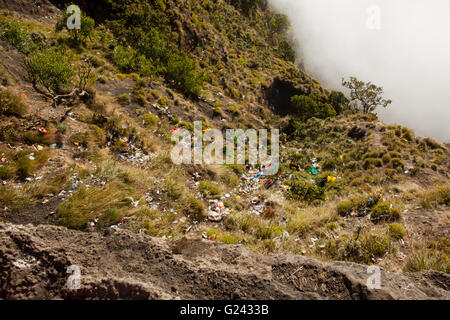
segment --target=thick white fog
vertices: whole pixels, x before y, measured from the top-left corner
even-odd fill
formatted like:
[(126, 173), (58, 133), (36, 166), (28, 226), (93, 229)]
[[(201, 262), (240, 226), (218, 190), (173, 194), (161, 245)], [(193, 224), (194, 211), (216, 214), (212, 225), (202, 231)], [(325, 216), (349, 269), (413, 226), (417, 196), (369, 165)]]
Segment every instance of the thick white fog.
[(380, 118), (389, 123), (395, 123), (410, 126), (420, 136), (431, 136), (442, 141), (450, 141), (450, 0), (318, 0), (268, 0), (277, 10), (288, 15), (292, 25), (292, 35), (296, 43), (298, 56), (303, 60), (306, 70), (329, 88), (343, 90), (340, 84), (343, 77), (355, 76), (361, 80), (370, 81), (385, 88), (385, 97), (392, 99), (393, 103), (387, 109), (379, 110)]

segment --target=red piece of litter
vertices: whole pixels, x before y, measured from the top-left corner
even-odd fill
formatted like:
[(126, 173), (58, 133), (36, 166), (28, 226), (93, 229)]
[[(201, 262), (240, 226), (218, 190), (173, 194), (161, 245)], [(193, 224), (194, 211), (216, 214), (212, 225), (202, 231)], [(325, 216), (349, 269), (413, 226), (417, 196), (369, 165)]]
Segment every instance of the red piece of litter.
[(43, 134), (47, 134), (48, 132), (44, 127), (40, 127), (39, 130), (39, 132)]

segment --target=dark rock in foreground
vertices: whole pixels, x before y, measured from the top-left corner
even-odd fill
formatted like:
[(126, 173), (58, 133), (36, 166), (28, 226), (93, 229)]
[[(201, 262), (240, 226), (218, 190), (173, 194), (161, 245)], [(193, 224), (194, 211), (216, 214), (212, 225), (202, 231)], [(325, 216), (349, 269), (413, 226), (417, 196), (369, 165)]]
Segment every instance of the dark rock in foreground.
[[(369, 290), (367, 286), (367, 266), (344, 262), (323, 263), (311, 258), (291, 255), (265, 256), (255, 253), (243, 246), (232, 246), (200, 241), (186, 241), (180, 250), (174, 250), (168, 241), (126, 231), (110, 229), (103, 234), (74, 231), (52, 226), (25, 226), (1, 223), (0, 230), (0, 298), (5, 299), (449, 299), (450, 276), (439, 272), (429, 272), (403, 275), (382, 271), (381, 280), (382, 285), (380, 290)], [(81, 274), (81, 289), (69, 290), (66, 284), (68, 277), (67, 268), (72, 265), (80, 266)]]

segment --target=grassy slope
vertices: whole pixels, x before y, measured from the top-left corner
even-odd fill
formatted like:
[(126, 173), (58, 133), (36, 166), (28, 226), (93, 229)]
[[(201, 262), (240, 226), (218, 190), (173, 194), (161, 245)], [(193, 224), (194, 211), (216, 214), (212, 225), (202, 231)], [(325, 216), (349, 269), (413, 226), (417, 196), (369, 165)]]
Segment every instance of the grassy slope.
[[(133, 217), (121, 226), (145, 231), (154, 236), (183, 237), (191, 222), (204, 214), (211, 194), (232, 194), (223, 200), (231, 212), (230, 217), (222, 223), (203, 222), (191, 228), (190, 233), (216, 235), (217, 241), (233, 244), (242, 243), (262, 252), (291, 252), (331, 259), (347, 260), (365, 263), (377, 263), (392, 269), (418, 270), (432, 268), (448, 272), (448, 248), (449, 150), (431, 140), (416, 138), (409, 129), (396, 126), (387, 126), (373, 118), (356, 115), (290, 124), (267, 108), (263, 88), (270, 86), (275, 76), (285, 78), (313, 93), (328, 95), (327, 91), (293, 64), (280, 58), (278, 44), (286, 35), (270, 32), (271, 11), (257, 10), (250, 18), (222, 1), (190, 1), (182, 8), (173, 1), (167, 1), (168, 7), (175, 11), (176, 20), (186, 32), (174, 36), (177, 42), (185, 45), (189, 55), (208, 76), (199, 100), (191, 99), (178, 92), (160, 76), (142, 77), (136, 74), (122, 74), (110, 60), (111, 50), (108, 44), (116, 40), (99, 25), (94, 36), (79, 49), (70, 49), (75, 64), (84, 55), (95, 57), (97, 82), (92, 88), (96, 93), (95, 101), (78, 101), (72, 108), (72, 116), (61, 123), (60, 119), (68, 109), (63, 106), (55, 110), (23, 80), (22, 56), (3, 41), (0, 53), (3, 57), (16, 57), (0, 61), (2, 86), (19, 95), (29, 107), (27, 116), (2, 115), (1, 152), (6, 161), (0, 170), (7, 185), (0, 188), (0, 202), (5, 219), (19, 222), (58, 223), (73, 228), (88, 228), (96, 220), (96, 229), (115, 224), (125, 217)], [(287, 142), (283, 149), (282, 183), (291, 187), (290, 191), (259, 189), (248, 194), (238, 194), (238, 188), (246, 182), (240, 179), (242, 167), (174, 167), (168, 157), (170, 130), (177, 126), (190, 128), (190, 122), (199, 118), (212, 127), (240, 127), (283, 126)], [(351, 211), (371, 211), (376, 203), (366, 203), (369, 197), (380, 202), (388, 202), (403, 214), (398, 221), (371, 221), (366, 218), (351, 217)], [(3, 19), (18, 19), (27, 31), (41, 31), (51, 44), (64, 44), (67, 34), (53, 32), (53, 25), (7, 14)], [(131, 142), (139, 148), (138, 153), (149, 154), (141, 162), (119, 156), (118, 152), (125, 151)], [(251, 199), (259, 196), (266, 208), (264, 217), (251, 216)], [(363, 140), (352, 140), (347, 134), (354, 125), (366, 129), (368, 133)], [(312, 158), (317, 158), (321, 173), (316, 177), (308, 173)], [(317, 189), (322, 179), (330, 176), (338, 177), (336, 181)], [(44, 125), (50, 133), (43, 138), (32, 129)], [(204, 39), (202, 45), (194, 48), (186, 45), (193, 38)], [(53, 143), (66, 145), (67, 150), (49, 148)], [(97, 121), (99, 113), (109, 120), (105, 125)], [(44, 146), (41, 152), (32, 151), (29, 145)], [(157, 112), (153, 105), (170, 110)], [(27, 160), (32, 152), (35, 160)]]

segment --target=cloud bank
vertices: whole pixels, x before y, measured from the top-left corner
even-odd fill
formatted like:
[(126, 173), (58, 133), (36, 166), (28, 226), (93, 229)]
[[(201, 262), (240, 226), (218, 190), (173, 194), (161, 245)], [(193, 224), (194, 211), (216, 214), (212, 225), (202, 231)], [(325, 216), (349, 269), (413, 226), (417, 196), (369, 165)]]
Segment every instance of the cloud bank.
[(292, 28), (292, 34), (295, 40), (299, 57), (303, 60), (306, 70), (329, 88), (343, 90), (340, 84), (343, 77), (355, 76), (361, 80), (370, 81), (384, 87), (386, 97), (394, 101), (387, 109), (379, 110), (380, 118), (389, 123), (395, 123), (409, 126), (422, 136), (431, 136), (442, 141), (450, 141), (450, 0), (371, 0), (269, 0), (274, 8), (290, 17)]

